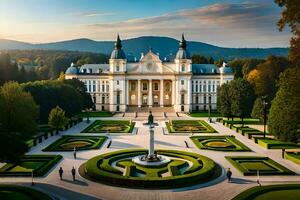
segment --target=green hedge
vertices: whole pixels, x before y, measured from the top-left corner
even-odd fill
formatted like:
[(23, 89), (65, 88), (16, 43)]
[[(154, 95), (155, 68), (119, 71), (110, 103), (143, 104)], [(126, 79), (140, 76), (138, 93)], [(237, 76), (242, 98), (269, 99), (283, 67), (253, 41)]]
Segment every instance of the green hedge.
[(40, 191), (33, 189), (29, 187), (22, 186), (16, 185), (0, 184), (0, 199), (3, 200), (20, 200), (24, 199), (37, 200), (52, 200), (55, 199), (46, 194)]
[(86, 113), (88, 112), (82, 112), (76, 116), (83, 118), (84, 117), (86, 118), (87, 116), (92, 117), (112, 117), (113, 115), (111, 112), (107, 111), (95, 111), (93, 112), (89, 112), (89, 114)]
[[(178, 175), (179, 171), (175, 167), (167, 166), (162, 166), (162, 169), (153, 168), (149, 167), (148, 170), (145, 166), (143, 169), (148, 176), (144, 177), (129, 176), (135, 170), (140, 170), (141, 168), (137, 165), (131, 165), (126, 162), (126, 158), (131, 158), (135, 156), (147, 154), (147, 150), (141, 149), (131, 149), (127, 150), (123, 150), (104, 154), (95, 157), (89, 160), (80, 167), (80, 174), (86, 178), (93, 181), (125, 187), (160, 188), (172, 188), (181, 187), (203, 183), (213, 178), (219, 172), (214, 162), (208, 158), (194, 153), (171, 150), (157, 150), (156, 154), (185, 159), (188, 159), (194, 165), (182, 174)], [(111, 163), (119, 160), (123, 161), (117, 165), (120, 166), (126, 166), (126, 176), (123, 176), (123, 173), (117, 169), (111, 166)], [(158, 172), (166, 172), (169, 168), (174, 176), (162, 177), (156, 176)], [(180, 164), (179, 167), (183, 165)], [(173, 162), (173, 166), (175, 166)]]
[(274, 139), (258, 139), (258, 141), (257, 143), (261, 146), (268, 149), (300, 149), (300, 145), (295, 143), (282, 141)]
[(24, 155), (18, 163), (9, 163), (0, 168), (0, 176), (31, 176), (32, 174), (32, 167), (34, 176), (43, 176), (53, 167), (62, 159), (62, 155)]
[[(203, 149), (219, 151), (251, 151), (248, 147), (238, 140), (233, 136), (192, 136), (190, 138), (199, 149)], [(218, 142), (219, 141), (223, 141), (228, 143), (232, 145), (233, 146), (225, 147), (213, 147), (206, 145), (208, 142), (212, 142), (214, 141)]]
[[(169, 133), (217, 133), (217, 131), (211, 127), (208, 123), (203, 120), (173, 120), (169, 123), (170, 122), (166, 122), (166, 126), (168, 130)], [(175, 126), (191, 126), (200, 127), (204, 129), (204, 130), (186, 131), (175, 130), (177, 129), (173, 127)]]
[[(239, 171), (245, 176), (256, 176), (258, 170), (260, 175), (294, 175), (295, 173), (281, 165), (271, 159), (267, 157), (244, 156), (243, 156), (226, 156), (225, 158)], [(246, 163), (250, 165), (251, 169), (247, 168)], [(253, 169), (253, 166), (257, 168)]]
[[(189, 116), (194, 117), (209, 117), (209, 116), (208, 112), (191, 112), (193, 113), (189, 113)], [(212, 117), (221, 117), (221, 113), (217, 112), (211, 112), (210, 115)]]
[(282, 198), (277, 196), (275, 199), (273, 194), (272, 197), (269, 197), (273, 200), (293, 200), (298, 198), (294, 195), (295, 194), (291, 194), (288, 192), (292, 190), (295, 191), (295, 189), (298, 193), (298, 197), (300, 196), (300, 184), (284, 184), (280, 185), (276, 185), (260, 186), (253, 187), (244, 191), (236, 196), (231, 200), (252, 200), (258, 198), (263, 194), (278, 191), (282, 191), (282, 190), (286, 191)]
[(90, 142), (91, 145), (86, 146), (82, 147), (77, 147), (76, 150), (81, 151), (79, 150), (84, 150), (99, 149), (107, 139), (107, 137), (105, 136), (85, 136), (63, 135), (63, 136), (42, 150), (43, 151), (47, 152), (48, 151), (71, 151), (75, 150), (73, 148), (67, 149), (61, 147), (61, 145), (68, 143), (68, 142), (77, 141), (79, 142), (82, 141)]
[(289, 160), (295, 163), (300, 165), (300, 153), (298, 152), (285, 152), (284, 154), (284, 158)]
[[(80, 132), (83, 133), (132, 133), (133, 129), (135, 125), (135, 122), (132, 122), (131, 125), (129, 120), (96, 120), (90, 125), (82, 131)], [(120, 125), (124, 127), (124, 129), (119, 131), (114, 131), (96, 130), (91, 130), (97, 126), (102, 126), (100, 125), (106, 126), (104, 125), (109, 125), (114, 126), (114, 125), (118, 126)]]

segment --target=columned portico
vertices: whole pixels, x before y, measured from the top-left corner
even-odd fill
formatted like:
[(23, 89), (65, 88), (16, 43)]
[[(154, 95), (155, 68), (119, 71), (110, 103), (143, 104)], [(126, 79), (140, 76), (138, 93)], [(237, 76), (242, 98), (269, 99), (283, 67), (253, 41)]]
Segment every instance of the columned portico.
[(163, 79), (160, 79), (160, 107), (163, 107), (164, 106), (163, 101), (163, 91), (164, 93), (163, 88)]

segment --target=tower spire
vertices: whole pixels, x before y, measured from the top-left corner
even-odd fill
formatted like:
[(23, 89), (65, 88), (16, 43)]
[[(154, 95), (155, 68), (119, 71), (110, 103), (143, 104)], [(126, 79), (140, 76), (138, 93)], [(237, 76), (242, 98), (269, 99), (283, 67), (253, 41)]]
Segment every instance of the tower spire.
[(184, 35), (182, 32), (182, 38), (179, 44), (179, 46), (180, 48), (185, 50), (187, 45), (186, 42), (185, 37), (184, 39)]
[(117, 49), (121, 49), (122, 47), (121, 40), (119, 36), (119, 34), (117, 34), (117, 41), (115, 43), (115, 48)]

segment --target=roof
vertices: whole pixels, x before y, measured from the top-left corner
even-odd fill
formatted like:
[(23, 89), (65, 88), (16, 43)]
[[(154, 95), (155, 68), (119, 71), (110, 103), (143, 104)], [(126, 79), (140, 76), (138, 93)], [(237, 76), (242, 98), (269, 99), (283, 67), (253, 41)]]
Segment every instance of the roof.
[[(220, 72), (220, 71), (219, 67), (213, 64), (193, 64), (192, 67), (192, 72), (195, 74), (219, 74)], [(232, 72), (231, 68), (229, 67), (225, 67), (224, 70), (224, 74), (231, 74)]]
[(104, 73), (109, 71), (109, 64), (85, 64), (81, 66), (79, 70), (80, 73), (84, 73), (91, 74), (100, 73), (100, 72)]
[(69, 68), (68, 67), (65, 73), (66, 74), (78, 74), (78, 68), (74, 66), (76, 65), (73, 64), (73, 62)]

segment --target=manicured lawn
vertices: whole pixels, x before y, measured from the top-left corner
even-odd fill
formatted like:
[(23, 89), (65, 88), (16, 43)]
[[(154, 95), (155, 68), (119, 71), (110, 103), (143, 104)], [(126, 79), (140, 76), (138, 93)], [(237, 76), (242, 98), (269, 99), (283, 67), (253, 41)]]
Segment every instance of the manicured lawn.
[[(209, 117), (209, 116), (208, 112), (193, 112), (189, 114), (191, 117)], [(221, 114), (218, 112), (211, 112), (210, 115), (212, 117), (221, 117)]]
[(241, 193), (232, 199), (233, 200), (295, 200), (299, 199), (300, 195), (300, 184), (283, 184), (281, 185), (276, 185), (260, 186), (262, 187), (257, 186), (249, 189)]
[(107, 137), (105, 136), (77, 136), (65, 135), (51, 144), (44, 149), (42, 150), (45, 151), (73, 151), (75, 146), (77, 151), (84, 150), (99, 149), (103, 144), (106, 141)]
[(258, 139), (258, 144), (263, 147), (269, 149), (300, 149), (300, 145), (295, 143), (282, 141), (274, 139)]
[(82, 131), (82, 133), (131, 133), (135, 125), (135, 122), (132, 122), (132, 123), (128, 120), (97, 120), (92, 123), (92, 124)]
[(0, 199), (3, 200), (50, 200), (54, 199), (52, 198), (46, 194), (37, 190), (27, 187), (15, 185), (7, 185), (1, 184), (0, 187)]
[(239, 171), (245, 176), (257, 175), (258, 170), (260, 175), (294, 175), (295, 173), (293, 172), (281, 165), (271, 159), (267, 157), (244, 156), (243, 156), (226, 156), (225, 158)]
[(80, 117), (85, 118), (88, 116), (91, 117), (111, 117), (114, 115), (110, 112), (106, 111), (95, 111), (93, 112), (88, 112), (90, 113), (84, 112), (82, 112), (76, 116)]
[(173, 120), (169, 122), (166, 122), (166, 126), (170, 134), (171, 133), (217, 133), (209, 124), (202, 120)]
[(300, 152), (285, 152), (284, 157), (286, 159), (290, 160), (295, 163), (300, 165)]
[(234, 136), (192, 136), (190, 138), (199, 149), (213, 150), (218, 151), (251, 151), (248, 147), (236, 139), (235, 138)]
[[(204, 156), (190, 152), (171, 150), (158, 150), (155, 152), (159, 155), (167, 156), (172, 159), (170, 162), (160, 166), (147, 166), (147, 167), (136, 164), (131, 159), (136, 156), (146, 155), (148, 150), (140, 149), (127, 149), (108, 153), (97, 156), (89, 160), (80, 167), (79, 171), (82, 176), (93, 181), (125, 187), (154, 188), (171, 188), (182, 187), (207, 182), (207, 181), (215, 178), (220, 175), (220, 171), (214, 161)], [(110, 164), (115, 163), (117, 167)]]
[(46, 174), (49, 170), (59, 162), (62, 157), (61, 155), (26, 155), (22, 157), (22, 159), (17, 163), (9, 163), (0, 168), (0, 176), (31, 176), (32, 170), (35, 176), (42, 176)]

